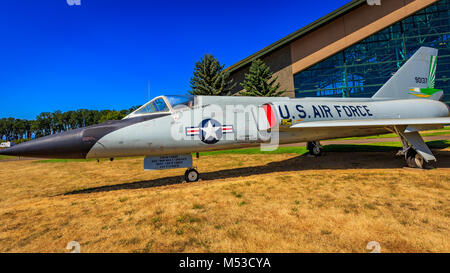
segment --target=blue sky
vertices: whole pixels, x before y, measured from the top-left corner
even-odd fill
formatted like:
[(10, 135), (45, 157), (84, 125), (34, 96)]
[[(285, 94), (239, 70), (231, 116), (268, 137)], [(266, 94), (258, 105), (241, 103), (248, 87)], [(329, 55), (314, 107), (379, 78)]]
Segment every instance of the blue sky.
[(65, 0), (3, 0), (0, 9), (0, 117), (10, 117), (32, 119), (41, 112), (63, 111), (81, 109), (126, 109), (132, 106), (145, 103), (148, 99), (148, 80), (151, 87), (151, 97), (163, 94), (185, 94), (189, 89), (189, 81), (195, 63), (206, 53), (211, 53), (227, 66), (231, 65), (349, 2), (349, 0), (293, 1), (195, 1), (81, 0), (81, 6), (69, 6)]

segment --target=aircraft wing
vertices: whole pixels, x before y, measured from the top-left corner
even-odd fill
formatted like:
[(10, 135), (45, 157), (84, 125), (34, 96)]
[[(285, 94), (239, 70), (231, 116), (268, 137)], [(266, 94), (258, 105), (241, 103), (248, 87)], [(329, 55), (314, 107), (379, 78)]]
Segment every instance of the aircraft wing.
[(291, 129), (310, 128), (335, 128), (350, 127), (367, 128), (374, 127), (397, 126), (406, 126), (419, 127), (433, 125), (443, 125), (450, 124), (450, 117), (438, 117), (434, 118), (416, 118), (376, 119), (354, 120), (337, 120), (321, 121), (303, 122), (295, 124), (290, 127)]

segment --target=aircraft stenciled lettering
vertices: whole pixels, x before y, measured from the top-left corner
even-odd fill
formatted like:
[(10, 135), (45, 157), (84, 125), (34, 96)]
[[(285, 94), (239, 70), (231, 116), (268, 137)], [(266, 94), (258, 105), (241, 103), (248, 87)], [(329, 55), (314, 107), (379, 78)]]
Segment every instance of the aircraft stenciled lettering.
[(426, 77), (415, 77), (416, 84), (417, 83), (427, 84), (428, 80)]
[(289, 110), (287, 105), (284, 105), (284, 108), (286, 109), (282, 110), (280, 105), (279, 107), (279, 111), (281, 118), (285, 119), (289, 119), (290, 117), (290, 115)]
[(317, 108), (313, 105), (312, 108), (314, 112), (314, 118), (321, 117), (320, 113)]
[[(370, 117), (374, 115), (367, 105), (323, 105), (319, 104), (311, 106), (309, 111), (304, 105), (297, 104), (299, 105), (295, 105), (295, 110), (298, 112), (292, 116), (294, 119), (298, 118), (303, 119), (307, 117), (312, 119), (323, 118), (348, 117), (358, 118)], [(288, 119), (291, 117), (290, 114), (289, 109), (287, 105), (280, 106), (278, 107), (281, 119)]]
[(303, 109), (305, 108), (301, 105), (296, 105), (296, 108), (299, 114), (298, 113), (299, 118), (305, 118), (307, 115), (305, 111)]

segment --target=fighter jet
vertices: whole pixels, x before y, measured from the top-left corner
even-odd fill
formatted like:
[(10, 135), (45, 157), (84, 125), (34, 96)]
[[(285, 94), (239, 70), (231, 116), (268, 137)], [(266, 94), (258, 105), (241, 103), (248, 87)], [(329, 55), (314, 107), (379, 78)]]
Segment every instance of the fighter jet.
[(192, 154), (204, 151), (221, 150), (262, 145), (266, 149), (281, 144), (307, 142), (307, 147), (311, 154), (320, 155), (323, 149), (319, 141), (328, 139), (377, 135), (393, 132), (398, 135), (403, 145), (398, 154), (404, 155), (408, 166), (416, 168), (425, 168), (436, 159), (418, 132), (441, 128), (446, 124), (450, 124), (449, 106), (439, 100), (443, 97), (443, 91), (435, 88), (436, 68), (438, 50), (422, 46), (371, 98), (311, 98), (219, 96), (159, 96), (150, 101), (120, 121), (108, 121), (100, 124), (43, 137), (0, 151), (4, 155), (45, 158), (109, 158), (139, 156), (144, 156), (144, 169), (149, 170), (176, 168), (187, 168), (185, 179), (189, 182), (198, 181), (199, 172), (193, 167)]

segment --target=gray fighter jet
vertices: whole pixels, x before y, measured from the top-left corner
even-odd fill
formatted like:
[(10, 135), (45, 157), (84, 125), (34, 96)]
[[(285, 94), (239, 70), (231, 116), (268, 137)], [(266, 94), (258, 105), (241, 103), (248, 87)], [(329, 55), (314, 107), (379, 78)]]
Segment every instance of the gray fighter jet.
[(138, 156), (145, 156), (144, 169), (149, 170), (176, 168), (188, 168), (185, 175), (187, 181), (197, 181), (200, 175), (192, 166), (192, 153), (255, 146), (261, 145), (262, 149), (272, 149), (279, 144), (306, 142), (308, 150), (315, 155), (319, 155), (322, 150), (319, 140), (350, 137), (377, 135), (392, 132), (397, 134), (403, 144), (403, 149), (399, 153), (404, 156), (409, 167), (424, 168), (436, 159), (420, 135), (420, 131), (442, 128), (446, 124), (450, 124), (449, 107), (440, 101), (444, 91), (435, 88), (436, 67), (438, 50), (432, 48), (422, 47), (408, 60), (372, 98), (323, 98), (251, 97), (233, 96), (227, 97), (205, 96), (158, 96), (120, 121), (109, 121), (96, 125), (65, 132), (40, 138), (0, 151), (1, 155), (9, 155), (44, 158), (108, 158)]

